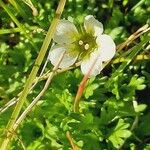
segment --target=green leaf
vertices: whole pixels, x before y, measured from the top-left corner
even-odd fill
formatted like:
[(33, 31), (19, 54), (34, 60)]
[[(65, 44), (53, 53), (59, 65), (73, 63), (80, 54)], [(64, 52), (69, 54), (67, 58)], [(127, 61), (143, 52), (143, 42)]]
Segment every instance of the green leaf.
[(93, 123), (93, 115), (90, 113), (86, 114), (82, 119), (81, 122), (86, 125), (89, 125)]
[(68, 111), (71, 111), (71, 107), (72, 97), (68, 90), (67, 89), (63, 91), (64, 92), (60, 94), (56, 94), (56, 96), (65, 107)]
[(100, 86), (96, 83), (93, 84), (89, 85), (88, 85), (85, 90), (85, 94), (84, 94), (86, 99), (87, 99), (91, 96), (93, 95), (94, 90), (98, 88)]
[(97, 136), (91, 133), (92, 134), (85, 134), (83, 137), (84, 147), (83, 145), (83, 150), (101, 150), (100, 144)]
[(119, 119), (118, 124), (116, 126), (111, 132), (110, 137), (109, 135), (108, 140), (112, 142), (112, 143), (115, 148), (119, 148), (119, 146), (120, 146), (124, 143), (124, 139), (130, 137), (131, 135), (131, 130), (130, 132), (127, 128), (129, 127), (129, 124), (124, 122), (124, 121), (123, 119)]
[(147, 105), (145, 104), (140, 104), (136, 107), (135, 108), (135, 112), (140, 113), (138, 112), (142, 112), (146, 109)]
[(109, 124), (109, 122), (113, 120), (116, 114), (114, 110), (115, 109), (113, 109), (110, 107), (106, 108), (108, 107), (104, 108), (106, 107), (102, 107), (101, 110), (100, 123), (101, 125), (105, 125)]
[(150, 144), (146, 144), (146, 145), (143, 150), (150, 150)]
[(143, 77), (139, 77), (138, 79), (138, 75), (134, 75), (131, 79), (130, 83), (129, 84), (130, 87), (134, 87), (138, 90), (142, 90), (147, 86), (144, 84), (145, 78)]

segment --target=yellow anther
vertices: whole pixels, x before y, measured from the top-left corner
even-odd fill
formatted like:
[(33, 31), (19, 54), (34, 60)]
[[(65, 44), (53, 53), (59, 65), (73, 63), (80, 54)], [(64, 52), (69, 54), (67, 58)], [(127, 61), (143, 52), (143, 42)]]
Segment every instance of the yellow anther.
[(83, 41), (81, 39), (79, 42), (79, 45), (83, 45)]
[(84, 45), (85, 50), (88, 50), (89, 48), (89, 44), (85, 44), (85, 47)]

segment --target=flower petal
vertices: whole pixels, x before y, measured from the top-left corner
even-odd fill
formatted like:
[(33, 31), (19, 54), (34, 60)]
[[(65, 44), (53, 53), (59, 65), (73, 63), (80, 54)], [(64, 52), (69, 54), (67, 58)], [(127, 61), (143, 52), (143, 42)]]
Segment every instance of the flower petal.
[[(102, 69), (102, 61), (100, 57), (98, 56), (100, 56), (98, 51), (93, 51), (95, 52), (91, 53), (90, 58), (88, 59), (83, 60), (81, 64), (81, 70), (84, 75), (88, 73), (91, 68), (92, 67), (92, 69), (90, 76), (95, 76), (99, 74), (100, 74), (100, 72)], [(93, 64), (96, 59), (97, 59), (97, 60), (93, 67), (91, 66), (93, 65)]]
[(96, 42), (98, 45), (101, 55), (102, 61), (107, 61), (112, 59), (115, 54), (116, 50), (116, 46), (113, 40), (109, 35), (104, 34), (102, 35), (97, 37)]
[(77, 28), (76, 28), (74, 24), (67, 20), (61, 20), (58, 25), (56, 29), (56, 31), (53, 38), (56, 43), (61, 44), (65, 44), (63, 43), (69, 44), (74, 42), (75, 41), (78, 34)]
[(63, 52), (66, 52), (62, 61), (59, 66), (59, 68), (66, 68), (74, 64), (78, 56), (76, 52), (76, 55), (71, 55), (71, 53), (69, 53), (68, 48), (63, 45), (56, 45), (54, 46), (53, 46), (49, 54), (49, 59), (54, 66), (58, 63), (58, 60)]
[(85, 17), (84, 26), (85, 29), (87, 33), (93, 34), (94, 36), (98, 36), (102, 34), (103, 32), (103, 27), (102, 23), (95, 19), (92, 15), (89, 15)]

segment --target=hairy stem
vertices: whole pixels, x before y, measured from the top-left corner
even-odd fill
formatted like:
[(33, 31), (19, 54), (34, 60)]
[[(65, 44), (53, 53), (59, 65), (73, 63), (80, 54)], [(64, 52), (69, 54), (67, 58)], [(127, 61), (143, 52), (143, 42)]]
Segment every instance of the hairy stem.
[(95, 59), (90, 67), (90, 68), (87, 74), (85, 75), (80, 83), (77, 93), (75, 99), (73, 107), (73, 111), (76, 112), (80, 111), (79, 110), (79, 105), (80, 99), (82, 95), (87, 82), (91, 74), (92, 70), (96, 63), (98, 58), (98, 57), (97, 55), (96, 59)]

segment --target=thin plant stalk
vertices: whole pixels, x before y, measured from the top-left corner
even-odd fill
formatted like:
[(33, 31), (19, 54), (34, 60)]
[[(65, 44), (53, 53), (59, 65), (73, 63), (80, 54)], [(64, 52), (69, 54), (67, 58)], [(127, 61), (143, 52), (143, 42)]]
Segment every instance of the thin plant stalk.
[[(12, 106), (18, 102), (18, 98), (16, 97), (19, 97), (21, 95), (22, 91), (17, 95), (18, 96), (11, 99), (11, 100), (2, 107), (0, 109), (0, 115), (3, 113)], [(45, 80), (49, 77), (52, 72), (48, 71), (46, 73), (41, 76), (37, 77), (34, 81), (34, 83), (31, 87), (29, 91), (29, 93), (31, 93), (33, 89), (36, 85), (38, 83), (41, 81)], [(55, 75), (68, 71), (72, 69), (74, 69), (80, 65), (80, 62), (77, 63), (73, 66), (67, 68), (61, 69), (57, 69), (59, 70), (55, 71), (55, 74), (53, 75)]]
[(3, 113), (9, 108), (15, 104), (17, 104), (15, 103), (19, 100), (15, 98), (17, 97), (15, 97), (12, 99), (2, 107), (0, 109), (0, 115)]
[(78, 112), (79, 110), (79, 105), (80, 99), (82, 95), (87, 82), (89, 78), (92, 71), (92, 69), (96, 63), (98, 59), (98, 55), (90, 67), (89, 71), (88, 72), (83, 78), (79, 86), (76, 96), (74, 101), (73, 110), (74, 112)]
[(24, 10), (21, 6), (21, 4), (20, 6), (16, 0), (9, 0), (9, 1), (14, 7), (21, 15), (23, 18), (28, 19), (28, 16)]
[(79, 150), (76, 144), (75, 145), (71, 136), (71, 134), (68, 130), (66, 133), (66, 136), (72, 147), (72, 150)]
[(63, 53), (62, 54), (59, 59), (57, 64), (56, 65), (53, 69), (46, 82), (44, 87), (40, 93), (38, 95), (30, 104), (21, 115), (17, 120), (14, 125), (13, 128), (14, 132), (16, 130), (20, 123), (24, 120), (27, 115), (32, 109), (36, 104), (38, 101), (44, 94), (48, 88), (51, 82), (53, 77), (54, 77), (55, 73), (57, 70), (64, 56), (65, 52)]
[[(57, 24), (58, 25), (60, 17), (63, 11), (66, 1), (67, 0), (60, 0), (59, 4), (57, 8), (55, 16), (52, 22), (47, 34), (43, 43), (41, 49), (37, 58), (35, 62), (35, 64), (30, 74), (28, 79), (27, 80), (23, 90), (20, 96), (17, 104), (12, 114), (11, 118), (10, 118), (5, 130), (4, 131), (4, 139), (1, 144), (0, 149), (5, 150), (9, 149), (8, 148), (9, 143), (13, 136), (12, 136), (11, 132), (13, 129), (14, 124), (16, 120), (17, 119), (23, 105), (29, 92), (30, 88), (32, 85), (37, 73), (45, 55), (52, 38), (55, 32), (56, 28)], [(0, 2), (2, 2), (1, 0)]]
[(139, 28), (138, 30), (128, 37), (126, 41), (122, 43), (117, 46), (118, 51), (120, 51), (125, 47), (132, 43), (132, 41), (133, 41), (139, 37), (143, 34), (149, 31), (150, 29), (149, 25), (147, 24), (145, 24), (145, 25)]
[(37, 48), (33, 42), (31, 37), (30, 36), (27, 32), (25, 26), (21, 24), (15, 16), (11, 11), (5, 4), (2, 0), (0, 0), (0, 4), (10, 17), (14, 22), (20, 29), (21, 31), (29, 41), (33, 48), (37, 50)]
[(33, 16), (37, 16), (38, 14), (38, 12), (36, 8), (33, 4), (31, 0), (22, 0), (23, 2), (31, 8)]
[[(9, 34), (19, 32), (21, 32), (21, 29), (18, 27), (14, 28), (8, 29), (0, 29), (0, 35), (3, 34)], [(39, 27), (35, 26), (31, 26), (29, 27), (30, 29), (28, 30), (31, 30), (35, 31), (39, 29)]]

